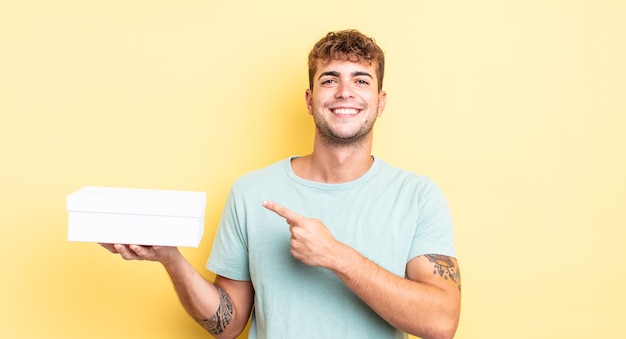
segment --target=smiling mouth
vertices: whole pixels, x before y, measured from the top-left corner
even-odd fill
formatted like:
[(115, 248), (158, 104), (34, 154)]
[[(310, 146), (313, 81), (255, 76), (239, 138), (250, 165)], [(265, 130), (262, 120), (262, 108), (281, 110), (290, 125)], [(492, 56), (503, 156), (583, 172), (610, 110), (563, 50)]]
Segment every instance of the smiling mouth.
[(357, 114), (362, 110), (355, 108), (335, 108), (330, 111), (337, 115), (353, 115)]

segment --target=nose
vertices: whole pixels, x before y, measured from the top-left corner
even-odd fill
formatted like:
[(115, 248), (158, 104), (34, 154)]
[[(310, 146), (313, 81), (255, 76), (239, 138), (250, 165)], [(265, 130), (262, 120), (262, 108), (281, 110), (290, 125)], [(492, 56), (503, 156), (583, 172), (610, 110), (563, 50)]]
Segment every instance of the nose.
[(344, 98), (344, 99), (348, 98), (352, 98), (354, 97), (354, 93), (349, 82), (348, 82), (343, 81), (338, 84), (337, 89), (335, 96), (337, 99)]

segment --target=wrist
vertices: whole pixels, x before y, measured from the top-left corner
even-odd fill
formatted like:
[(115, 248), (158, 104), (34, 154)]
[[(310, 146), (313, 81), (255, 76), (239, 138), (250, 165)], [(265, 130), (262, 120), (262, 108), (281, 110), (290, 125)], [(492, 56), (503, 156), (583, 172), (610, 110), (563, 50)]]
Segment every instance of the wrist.
[(355, 264), (356, 258), (359, 254), (358, 252), (351, 247), (343, 243), (338, 241), (336, 245), (327, 257), (331, 260), (330, 261), (327, 268), (337, 274), (345, 273), (351, 267)]
[(179, 250), (175, 246), (170, 248), (159, 248), (158, 251), (161, 252), (159, 256), (159, 261), (165, 268), (169, 272), (175, 272), (180, 270), (184, 265), (185, 260)]

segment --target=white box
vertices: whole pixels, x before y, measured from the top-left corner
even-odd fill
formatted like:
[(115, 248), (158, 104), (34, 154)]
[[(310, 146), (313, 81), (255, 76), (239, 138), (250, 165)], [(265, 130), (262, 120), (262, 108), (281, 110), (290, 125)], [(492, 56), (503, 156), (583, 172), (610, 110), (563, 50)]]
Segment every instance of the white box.
[(125, 188), (86, 186), (71, 194), (67, 198), (68, 224), (68, 241), (77, 241), (107, 243), (172, 246), (193, 247), (198, 247), (204, 231), (204, 214), (206, 203), (206, 193), (202, 192)]

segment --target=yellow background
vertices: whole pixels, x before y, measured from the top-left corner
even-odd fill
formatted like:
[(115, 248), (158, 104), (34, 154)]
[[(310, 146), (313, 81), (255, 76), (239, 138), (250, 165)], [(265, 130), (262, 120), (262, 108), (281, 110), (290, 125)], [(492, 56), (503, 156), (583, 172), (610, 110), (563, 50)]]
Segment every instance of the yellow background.
[(66, 195), (85, 185), (97, 185), (207, 191), (208, 195), (205, 236), (199, 248), (184, 248), (183, 253), (208, 279), (213, 277), (203, 269), (229, 186), (241, 174), (291, 155), (310, 152), (313, 123), (305, 112), (304, 91), (307, 85), (306, 55), (314, 42), (331, 29), (357, 28), (376, 39), (387, 53), (387, 109), (376, 127), (375, 154), (391, 163), (431, 177), (444, 189), (453, 211), (458, 251), (463, 274), (463, 308), (457, 338), (624, 338), (626, 233), (626, 7), (623, 1), (325, 1), (18, 1), (0, 0), (0, 338), (204, 338), (204, 332), (184, 313), (162, 268), (156, 263), (126, 262), (91, 243), (67, 243)]

